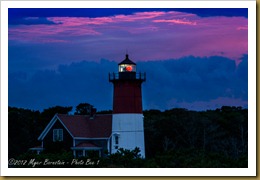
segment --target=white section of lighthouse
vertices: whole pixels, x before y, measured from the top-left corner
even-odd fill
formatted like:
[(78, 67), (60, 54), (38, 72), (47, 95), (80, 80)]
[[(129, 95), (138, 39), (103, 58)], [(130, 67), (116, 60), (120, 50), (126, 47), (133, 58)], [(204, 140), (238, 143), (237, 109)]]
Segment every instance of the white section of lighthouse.
[(122, 62), (118, 64), (118, 73), (109, 73), (109, 81), (113, 83), (114, 87), (113, 100), (112, 130), (111, 145), (111, 153), (115, 153), (120, 148), (131, 150), (134, 150), (137, 146), (140, 150), (141, 158), (145, 158), (145, 153), (144, 130), (143, 118), (142, 105), (142, 94), (141, 85), (146, 79), (145, 73), (136, 73), (136, 64), (130, 60), (126, 53), (126, 58)]

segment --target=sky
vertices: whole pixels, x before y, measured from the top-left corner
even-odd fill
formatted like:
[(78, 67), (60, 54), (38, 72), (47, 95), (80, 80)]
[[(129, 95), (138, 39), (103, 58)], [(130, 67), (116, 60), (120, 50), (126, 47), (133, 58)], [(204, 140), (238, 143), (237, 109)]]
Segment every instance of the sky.
[(108, 80), (108, 72), (118, 72), (118, 63), (125, 59), (125, 54), (129, 53), (129, 58), (137, 64), (137, 71), (146, 72), (147, 80), (142, 86), (143, 100), (143, 110), (155, 109), (164, 110), (174, 108), (184, 108), (196, 111), (219, 108), (223, 106), (241, 106), (247, 109), (248, 103), (248, 13), (246, 8), (188, 8), (151, 9), (143, 8), (123, 8), (109, 9), (89, 8), (81, 9), (9, 8), (8, 14), (8, 105), (11, 106), (43, 111), (41, 110), (55, 106), (76, 106), (80, 103), (87, 102), (96, 107), (98, 111), (112, 109), (113, 86)]

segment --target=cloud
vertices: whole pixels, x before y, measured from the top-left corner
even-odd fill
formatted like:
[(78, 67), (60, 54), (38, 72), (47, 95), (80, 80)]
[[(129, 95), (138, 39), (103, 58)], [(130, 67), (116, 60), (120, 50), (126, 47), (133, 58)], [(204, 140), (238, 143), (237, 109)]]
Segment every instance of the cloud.
[[(147, 72), (147, 80), (143, 85), (143, 99), (144, 109), (161, 109), (161, 110), (179, 107), (196, 110), (202, 110), (220, 107), (224, 105), (240, 106), (247, 107), (247, 97), (248, 91), (247, 82), (247, 56), (245, 55), (241, 60), (240, 64), (236, 66), (235, 62), (227, 58), (217, 56), (200, 58), (191, 56), (179, 59), (157, 61), (137, 62), (137, 71)], [(28, 73), (20, 71), (14, 72), (9, 72), (9, 92), (8, 96), (10, 106), (15, 106), (34, 109), (42, 109), (57, 105), (68, 106), (75, 106), (82, 102), (87, 102), (94, 105), (99, 110), (106, 110), (112, 108), (112, 97), (113, 85), (108, 82), (108, 72), (117, 72), (117, 63), (113, 61), (103, 59), (97, 62), (93, 61), (83, 61), (60, 66), (54, 70), (40, 70), (30, 75)]]
[(240, 26), (236, 28), (238, 29), (236, 30), (248, 30), (248, 26)]
[(50, 21), (45, 17), (25, 17), (23, 18), (10, 18), (8, 22), (9, 25), (37, 25), (42, 24), (49, 25), (53, 25), (57, 24), (52, 21)]
[[(166, 109), (173, 107), (180, 107), (196, 109), (206, 109), (209, 103), (212, 107), (221, 107), (221, 105), (233, 105), (235, 104), (244, 106), (247, 99), (248, 88), (247, 85), (247, 70), (246, 72), (247, 63), (246, 56), (237, 68), (234, 62), (227, 58), (221, 57), (213, 57), (203, 58), (187, 57), (176, 60), (148, 62), (139, 64), (147, 73), (147, 84), (144, 84), (144, 96), (146, 107), (150, 107)], [(229, 99), (226, 103), (220, 103), (215, 100), (220, 98)], [(201, 106), (198, 106), (200, 102)]]
[(187, 102), (181, 102), (174, 99), (171, 100), (168, 105), (172, 107), (179, 108), (183, 108), (191, 110), (200, 111), (204, 111), (205, 109), (209, 110), (211, 109), (215, 109), (219, 108), (223, 106), (240, 106), (244, 108), (248, 108), (248, 101), (246, 100), (239, 99), (227, 97), (218, 97), (218, 98), (210, 100), (211, 101), (205, 101)]
[(152, 22), (161, 23), (171, 23), (176, 24), (191, 25), (197, 25), (197, 23), (195, 22), (185, 21), (185, 18), (184, 20), (178, 19), (164, 20), (166, 19), (158, 19), (160, 20), (155, 20)]
[(179, 8), (181, 9), (176, 9), (177, 11), (191, 13), (195, 14), (201, 17), (211, 17), (218, 16), (235, 17), (243, 17), (247, 18), (248, 16), (248, 9), (246, 8)]
[[(149, 11), (147, 12), (138, 12), (125, 15), (125, 14), (102, 17), (48, 17), (46, 21), (54, 23), (52, 24), (17, 25), (9, 27), (9, 40), (18, 43), (22, 43), (31, 44), (32, 47), (36, 44), (42, 44), (44, 49), (55, 45), (55, 48), (69, 49), (70, 51), (66, 53), (68, 58), (72, 59), (80, 53), (82, 56), (91, 54), (93, 60), (100, 60), (100, 49), (102, 49), (103, 56), (113, 60), (117, 57), (111, 55), (113, 50), (115, 54), (119, 54), (128, 49), (140, 56), (135, 58), (142, 61), (175, 58), (179, 58), (190, 55), (203, 57), (206, 56), (224, 56), (234, 60), (239, 64), (239, 59), (243, 54), (247, 54), (248, 40), (247, 23), (247, 19), (243, 17), (202, 17), (189, 13), (174, 11)], [(78, 49), (84, 49), (79, 53)], [(35, 19), (29, 18), (30, 21)]]

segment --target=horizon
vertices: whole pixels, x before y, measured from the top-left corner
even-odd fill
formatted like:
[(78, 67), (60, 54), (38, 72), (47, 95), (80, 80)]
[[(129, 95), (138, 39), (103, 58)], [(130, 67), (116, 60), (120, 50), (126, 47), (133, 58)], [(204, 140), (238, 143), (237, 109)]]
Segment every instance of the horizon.
[[(158, 111), (163, 112), (170, 111), (176, 109), (181, 109), (186, 111), (203, 112), (211, 111), (215, 111), (219, 110), (224, 107), (239, 108), (241, 108), (241, 110), (248, 110), (248, 108), (247, 107), (235, 106), (224, 106), (214, 109), (195, 110), (188, 109), (184, 108), (178, 108), (176, 107), (168, 109), (163, 110), (155, 109), (144, 109), (143, 112), (148, 111)], [(78, 114), (73, 114), (76, 112), (75, 109), (77, 105), (73, 106), (63, 106), (58, 105), (50, 107), (49, 107), (42, 110), (32, 109), (20, 107), (8, 106), (8, 108), (15, 108), (24, 110), (28, 110), (34, 112), (40, 111), (38, 112), (43, 113), (45, 109), (46, 110), (50, 108), (61, 107), (72, 107), (72, 110), (68, 112), (68, 115), (80, 115)], [(100, 110), (97, 109), (96, 113), (99, 114), (101, 112), (109, 112), (113, 113), (113, 111), (112, 109)], [(63, 114), (61, 113), (56, 113), (59, 114)], [(107, 113), (105, 114), (109, 114), (111, 113)]]

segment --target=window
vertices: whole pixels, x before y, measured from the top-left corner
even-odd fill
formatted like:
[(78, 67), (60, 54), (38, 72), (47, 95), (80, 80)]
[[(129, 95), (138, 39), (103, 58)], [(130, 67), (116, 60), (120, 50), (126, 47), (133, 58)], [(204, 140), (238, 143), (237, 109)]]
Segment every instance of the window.
[(136, 72), (136, 66), (131, 64), (123, 64), (119, 65), (119, 72)]
[(117, 133), (115, 136), (115, 149), (118, 149), (119, 141), (119, 135)]
[(53, 140), (54, 142), (59, 141), (63, 141), (63, 129), (53, 129)]
[(118, 145), (119, 143), (119, 137), (117, 136), (115, 136), (115, 144)]

